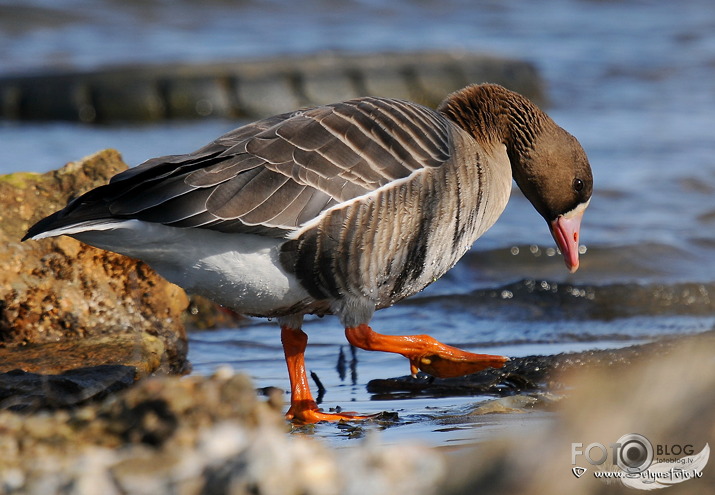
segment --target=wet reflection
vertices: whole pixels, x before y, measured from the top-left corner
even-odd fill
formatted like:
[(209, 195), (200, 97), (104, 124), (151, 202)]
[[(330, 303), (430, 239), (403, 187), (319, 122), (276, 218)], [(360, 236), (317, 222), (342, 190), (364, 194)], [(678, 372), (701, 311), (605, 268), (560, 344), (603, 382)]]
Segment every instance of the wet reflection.
[[(343, 346), (340, 345), (336, 369), (341, 382), (345, 382), (347, 371), (346, 358), (343, 350)], [(357, 362), (356, 350), (354, 346), (350, 345), (349, 347), (351, 355), (349, 366), (351, 378), (351, 385), (358, 385)]]

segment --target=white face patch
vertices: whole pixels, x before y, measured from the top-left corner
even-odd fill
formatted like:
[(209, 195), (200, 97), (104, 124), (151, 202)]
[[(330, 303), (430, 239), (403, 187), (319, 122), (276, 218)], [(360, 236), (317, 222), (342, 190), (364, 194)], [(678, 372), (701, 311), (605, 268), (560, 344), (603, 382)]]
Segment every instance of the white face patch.
[(589, 205), (591, 200), (589, 197), (589, 200), (584, 203), (580, 203), (577, 207), (570, 211), (562, 215), (565, 218), (571, 218), (578, 215), (582, 215), (583, 213)]

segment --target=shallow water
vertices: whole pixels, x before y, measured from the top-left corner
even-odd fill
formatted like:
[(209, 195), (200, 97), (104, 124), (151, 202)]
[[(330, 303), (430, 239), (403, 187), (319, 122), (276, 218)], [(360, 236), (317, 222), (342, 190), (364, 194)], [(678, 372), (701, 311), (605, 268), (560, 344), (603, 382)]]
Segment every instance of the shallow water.
[[(516, 190), (504, 215), (449, 274), (415, 298), (377, 313), (373, 327), (386, 333), (428, 333), (441, 340), (470, 350), (518, 356), (630, 345), (662, 336), (700, 332), (715, 327), (715, 44), (715, 4), (708, 0), (672, 2), (581, 1), (513, 2), (455, 0), (389, 3), (364, 0), (340, 5), (322, 0), (222, 2), (0, 0), (0, 73), (63, 67), (91, 68), (109, 63), (178, 60), (205, 60), (334, 49), (362, 51), (444, 49), (483, 51), (532, 60), (546, 78), (551, 102), (549, 113), (583, 143), (595, 173), (595, 194), (581, 229), (586, 248), (578, 274), (567, 274), (543, 222)], [(311, 319), (305, 325), (311, 338), (306, 361), (327, 388), (323, 405), (362, 412), (398, 411), (402, 420), (381, 435), (385, 442), (410, 436), (440, 446), (471, 441), (473, 430), (502, 432), (510, 428), (487, 420), (447, 427), (441, 419), (488, 398), (473, 397), (376, 400), (364, 388), (369, 379), (407, 374), (407, 362), (398, 356), (358, 351), (354, 375), (341, 378), (336, 366), (341, 348), (349, 361), (351, 355), (335, 318)], [(132, 165), (159, 154), (188, 152), (238, 124), (233, 122), (212, 120), (154, 125), (93, 127), (64, 123), (0, 123), (0, 173), (22, 170), (45, 171), (105, 147), (118, 148)], [(224, 363), (251, 374), (259, 387), (288, 387), (276, 323), (255, 320), (240, 329), (192, 333), (190, 355), (196, 373), (209, 373)], [(361, 433), (331, 425), (305, 430), (338, 443)]]

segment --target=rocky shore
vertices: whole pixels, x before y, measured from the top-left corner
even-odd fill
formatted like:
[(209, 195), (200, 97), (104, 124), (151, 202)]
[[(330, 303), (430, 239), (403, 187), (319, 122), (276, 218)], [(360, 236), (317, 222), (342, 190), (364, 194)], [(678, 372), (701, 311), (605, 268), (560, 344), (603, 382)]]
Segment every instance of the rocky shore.
[[(381, 444), (379, 429), (399, 426), (401, 420), (371, 421), (353, 427), (364, 431), (364, 438), (343, 449), (334, 449), (311, 437), (309, 427), (292, 427), (282, 419), (283, 394), (277, 392), (266, 400), (258, 397), (248, 378), (225, 369), (210, 377), (156, 377), (143, 380), (133, 387), (84, 406), (22, 413), (0, 410), (0, 493), (42, 495), (56, 493), (86, 495), (140, 494), (329, 495), (387, 495), (403, 493), (431, 495), (580, 493), (587, 494), (634, 493), (619, 481), (603, 482), (592, 473), (615, 469), (611, 461), (596, 467), (581, 458), (572, 463), (572, 442), (610, 444), (626, 433), (643, 433), (655, 445), (689, 445), (698, 454), (715, 438), (715, 365), (711, 353), (715, 335), (711, 332), (650, 348), (612, 354), (594, 366), (570, 366), (580, 358), (576, 355), (551, 358), (550, 388), (511, 395), (479, 405), (461, 417), (449, 417), (448, 426), (477, 421), (518, 425), (519, 436), (507, 433), (495, 439), (474, 428), (474, 446), (455, 449), (434, 449), (408, 440), (395, 445)], [(678, 495), (702, 490), (715, 483), (715, 470), (705, 468), (702, 477), (671, 486), (667, 493)], [(571, 468), (586, 466), (587, 476), (575, 477)], [(554, 363), (568, 363), (560, 372)]]
[[(240, 317), (218, 309), (206, 300), (190, 300), (182, 290), (164, 281), (142, 263), (63, 239), (18, 242), (30, 224), (80, 192), (94, 186), (126, 167), (116, 151), (107, 150), (47, 174), (16, 174), (0, 177), (0, 196), (3, 200), (0, 262), (5, 268), (0, 286), (0, 458), (0, 493), (15, 494), (267, 494), (392, 494), (551, 493), (557, 491), (585, 493), (627, 493), (624, 484), (606, 485), (591, 475), (580, 479), (572, 474), (571, 443), (612, 442), (626, 433), (639, 432), (658, 443), (690, 445), (699, 453), (715, 436), (714, 332), (619, 350), (515, 359), (505, 368), (450, 381), (401, 378), (370, 383), (374, 395), (398, 392), (494, 395), (460, 417), (443, 418), (448, 426), (487, 421), (509, 431), (517, 424), (520, 435), (489, 436), (475, 428), (474, 448), (436, 449), (412, 442), (384, 446), (380, 441), (380, 429), (398, 427), (403, 419), (391, 417), (349, 426), (351, 436), (365, 438), (337, 451), (310, 437), (310, 427), (294, 427), (283, 420), (284, 393), (273, 389), (268, 398), (260, 397), (248, 378), (223, 369), (212, 377), (171, 375), (186, 372), (186, 325), (196, 328), (240, 323)], [(705, 470), (703, 477), (668, 489), (673, 495), (715, 483), (715, 470)]]
[(415, 444), (407, 452), (366, 443), (357, 451), (338, 454), (315, 440), (299, 434), (291, 435), (281, 413), (282, 397), (266, 401), (258, 399), (249, 379), (225, 370), (212, 377), (191, 377), (183, 379), (168, 377), (147, 379), (130, 389), (98, 404), (46, 414), (23, 415), (0, 411), (0, 493), (48, 495), (52, 493), (93, 494), (111, 495), (116, 494), (312, 494), (365, 493), (360, 490), (368, 485), (375, 494), (404, 493), (429, 494), (444, 471), (444, 460), (439, 453)]
[[(106, 150), (46, 174), (22, 173), (0, 176), (0, 386), (0, 494), (181, 494), (426, 495), (581, 493), (635, 493), (616, 479), (607, 484), (594, 478), (595, 471), (613, 469), (611, 459), (599, 467), (571, 456), (573, 442), (610, 444), (626, 433), (641, 433), (658, 445), (691, 445), (696, 453), (715, 440), (715, 331), (618, 350), (513, 359), (505, 368), (454, 380), (403, 377), (370, 382), (371, 394), (477, 394), (495, 397), (434, 427), (456, 427), (486, 420), (507, 426), (520, 423), (519, 433), (492, 438), (476, 427), (473, 446), (433, 449), (412, 441), (389, 446), (380, 442), (380, 429), (399, 428), (402, 418), (377, 419), (348, 427), (360, 437), (347, 448), (333, 449), (310, 436), (311, 428), (288, 424), (283, 418), (285, 395), (278, 389), (261, 396), (247, 377), (223, 368), (210, 377), (185, 375), (191, 367), (186, 358), (186, 330), (241, 324), (241, 318), (164, 281), (143, 263), (62, 238), (19, 243), (29, 225), (127, 167), (117, 151)], [(1, 118), (59, 119), (95, 122), (212, 116), (255, 117), (368, 92), (415, 99), (428, 104), (470, 81), (488, 80), (502, 83), (537, 99), (542, 97), (540, 82), (529, 64), (467, 55), (422, 54), (343, 57), (330, 54), (301, 59), (191, 67), (126, 68), (88, 73), (15, 77), (0, 80)], [(715, 484), (713, 460), (699, 478), (671, 486), (668, 495), (695, 493)], [(576, 466), (588, 468), (582, 477), (573, 473)]]
[[(77, 386), (77, 376), (64, 375), (83, 368), (82, 381), (91, 378), (91, 393), (70, 394), (71, 398), (52, 397), (51, 404), (75, 404), (102, 396), (102, 387), (110, 391), (126, 385), (127, 375), (138, 379), (158, 372), (185, 373), (190, 367), (186, 360), (186, 329), (237, 325), (242, 318), (198, 297), (188, 297), (183, 290), (159, 277), (144, 263), (91, 247), (66, 237), (19, 243), (30, 224), (64, 206), (72, 198), (107, 181), (127, 166), (116, 151), (106, 150), (47, 174), (18, 173), (0, 177), (0, 242), (0, 262), (5, 269), (0, 273), (0, 371), (4, 376), (6, 390), (22, 391), (39, 376), (54, 376), (59, 387)], [(360, 54), (325, 53), (307, 56), (206, 64), (117, 67), (85, 72), (22, 75), (0, 78), (0, 119), (78, 120), (85, 122), (131, 121), (199, 117), (251, 118), (368, 94), (407, 98), (435, 106), (446, 94), (473, 81), (489, 81), (504, 84), (538, 101), (543, 99), (542, 83), (534, 67), (527, 62), (467, 53), (419, 52), (414, 53)], [(37, 405), (40, 395), (30, 394), (31, 400), (17, 399), (17, 394), (4, 393), (6, 404), (17, 408)]]

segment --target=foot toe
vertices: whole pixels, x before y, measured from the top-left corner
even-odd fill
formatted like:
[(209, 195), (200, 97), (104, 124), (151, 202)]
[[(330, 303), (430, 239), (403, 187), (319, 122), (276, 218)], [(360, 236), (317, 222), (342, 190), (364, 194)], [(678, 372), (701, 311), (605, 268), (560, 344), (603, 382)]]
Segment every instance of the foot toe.
[(463, 355), (455, 355), (451, 353), (449, 355), (439, 354), (427, 355), (415, 360), (411, 360), (411, 363), (426, 373), (437, 377), (446, 378), (462, 376), (478, 372), (488, 368), (501, 368), (509, 358), (501, 356), (469, 353), (462, 351)]

